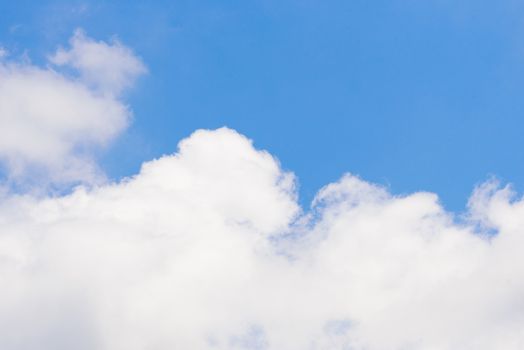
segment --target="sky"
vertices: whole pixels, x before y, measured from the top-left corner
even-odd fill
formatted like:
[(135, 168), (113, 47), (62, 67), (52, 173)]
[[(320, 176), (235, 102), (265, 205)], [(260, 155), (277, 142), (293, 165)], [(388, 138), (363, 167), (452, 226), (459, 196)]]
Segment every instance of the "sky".
[(0, 349), (11, 350), (56, 349), (103, 350), (238, 349), (265, 350), (342, 349), (347, 350), (520, 349), (524, 348), (524, 226), (522, 110), (524, 6), (516, 1), (295, 1), (78, 1), (0, 2)]
[(134, 50), (149, 70), (126, 95), (125, 101), (133, 108), (133, 123), (100, 157), (104, 170), (113, 180), (134, 174), (145, 160), (174, 152), (178, 142), (196, 129), (227, 126), (249, 136), (258, 146), (274, 153), (287, 168), (299, 176), (301, 203), (307, 207), (317, 191), (327, 182), (334, 181), (347, 171), (390, 188), (393, 193), (403, 194), (422, 190), (436, 192), (444, 206), (454, 211), (463, 211), (474, 186), (494, 175), (520, 189), (524, 179), (523, 157), (520, 153), (523, 101), (521, 94), (523, 81), (522, 6), (519, 1), (402, 1), (156, 1), (147, 2), (121, 1), (40, 1), (0, 2), (0, 43), (14, 55), (27, 54), (34, 63), (43, 63), (48, 53), (65, 44), (75, 29), (80, 28), (97, 40), (107, 40), (115, 36)]

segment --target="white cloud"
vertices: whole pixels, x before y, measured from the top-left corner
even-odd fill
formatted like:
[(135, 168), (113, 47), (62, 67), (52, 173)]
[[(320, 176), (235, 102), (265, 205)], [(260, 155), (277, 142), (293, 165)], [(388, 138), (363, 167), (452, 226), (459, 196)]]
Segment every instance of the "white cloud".
[[(359, 349), (374, 350), (407, 349), (520, 349), (524, 347), (524, 263), (521, 251), (524, 246), (524, 199), (516, 198), (510, 187), (502, 188), (492, 180), (474, 190), (466, 219), (460, 221), (442, 209), (435, 194), (419, 193), (396, 198), (385, 189), (348, 174), (321, 190), (306, 213), (297, 204), (295, 180), (269, 153), (254, 149), (249, 139), (227, 128), (213, 131), (199, 130), (180, 143), (178, 153), (145, 163), (137, 176), (116, 183), (77, 188), (71, 193), (60, 197), (12, 193), (9, 181), (0, 186), (0, 350), (65, 349), (135, 350), (150, 349)], [(6, 59), (0, 60), (0, 156), (12, 182), (95, 182), (101, 175), (93, 157), (93, 148), (104, 146), (118, 135), (128, 124), (131, 113), (119, 96), (146, 69), (139, 59), (119, 42), (96, 42), (77, 30), (68, 47), (50, 56), (54, 69)]]
[(54, 55), (50, 56), (50, 61), (59, 66), (71, 66), (79, 71), (81, 79), (92, 87), (109, 94), (116, 95), (120, 94), (124, 89), (132, 85), (135, 79), (146, 72), (146, 68), (140, 59), (136, 57), (132, 51), (115, 39), (109, 44), (102, 41), (95, 41), (87, 37), (83, 31), (78, 28), (70, 40), (70, 49), (60, 48)]
[[(387, 190), (349, 175), (321, 190), (310, 213), (301, 213), (297, 204), (293, 176), (283, 171), (271, 155), (254, 149), (249, 140), (231, 130), (199, 131), (180, 143), (179, 152), (144, 164), (140, 173), (133, 178), (89, 190), (80, 188), (65, 197), (37, 199), (28, 195), (5, 195), (0, 202), (0, 349), (49, 349), (280, 349), (521, 349), (524, 345), (524, 263), (521, 252), (524, 242), (524, 201), (512, 199), (508, 189), (499, 190), (490, 183), (480, 187), (471, 198), (471, 223), (458, 223), (442, 209), (433, 193), (417, 193), (402, 197), (392, 196)], [(494, 236), (482, 235), (478, 226), (497, 230)]]
[(0, 61), (0, 158), (6, 168), (10, 180), (25, 182), (30, 174), (31, 182), (36, 178), (40, 178), (39, 182), (49, 182), (94, 181), (102, 176), (93, 159), (93, 148), (101, 147), (107, 144), (126, 127), (131, 114), (130, 109), (117, 97), (123, 89), (130, 86), (135, 78), (144, 71), (142, 63), (131, 51), (117, 42), (109, 44), (102, 42), (94, 42), (79, 31), (71, 39), (72, 50), (61, 49), (52, 57), (53, 62), (72, 66), (75, 75), (67, 74), (63, 71), (45, 67), (39, 67), (25, 61)]

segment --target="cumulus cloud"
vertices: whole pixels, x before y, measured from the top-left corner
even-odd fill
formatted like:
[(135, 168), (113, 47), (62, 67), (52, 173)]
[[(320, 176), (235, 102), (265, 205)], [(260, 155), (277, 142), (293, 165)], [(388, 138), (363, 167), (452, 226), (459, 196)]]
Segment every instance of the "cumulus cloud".
[(71, 182), (80, 181), (91, 182), (99, 180), (103, 175), (98, 169), (93, 158), (93, 149), (103, 147), (116, 137), (126, 127), (132, 113), (119, 97), (123, 89), (131, 86), (135, 78), (145, 71), (143, 64), (129, 49), (116, 41), (109, 44), (94, 41), (78, 30), (71, 40), (71, 48), (58, 50), (50, 59), (56, 66), (39, 67), (24, 60), (0, 60), (0, 158), (11, 181), (24, 182), (29, 179), (39, 178), (39, 182)]
[(122, 90), (131, 86), (137, 77), (146, 72), (146, 68), (140, 59), (136, 57), (132, 51), (114, 38), (110, 44), (102, 41), (96, 41), (86, 36), (82, 30), (78, 29), (70, 40), (70, 49), (59, 48), (54, 55), (50, 56), (50, 61), (55, 64), (61, 66), (70, 66), (78, 70), (83, 81), (89, 84), (93, 87), (109, 94), (120, 94)]
[(63, 197), (37, 198), (27, 195), (5, 195), (0, 201), (0, 348), (10, 350), (46, 348), (61, 349), (284, 349), (521, 349), (524, 345), (524, 265), (521, 251), (524, 244), (524, 200), (513, 198), (509, 188), (500, 189), (492, 182), (479, 187), (471, 197), (469, 217), (459, 221), (440, 207), (437, 196), (428, 192), (395, 197), (385, 189), (348, 174), (319, 192), (310, 210), (302, 212), (296, 200), (296, 179), (267, 152), (256, 150), (248, 139), (232, 130), (223, 128), (215, 131), (199, 130), (180, 143), (178, 153), (145, 163), (138, 175), (119, 182), (88, 189), (81, 187)]
[[(321, 189), (307, 211), (297, 204), (296, 178), (268, 153), (254, 148), (250, 140), (230, 129), (200, 130), (181, 142), (177, 153), (144, 163), (138, 175), (108, 184), (95, 181), (100, 175), (92, 149), (106, 145), (125, 128), (131, 115), (121, 96), (146, 69), (140, 59), (118, 41), (97, 42), (78, 30), (70, 40), (70, 45), (49, 56), (49, 67), (0, 57), (0, 156), (9, 179), (0, 190), (0, 350), (56, 349), (65, 350), (277, 349), (282, 350), (325, 349), (379, 350), (403, 349), (522, 349), (524, 345), (524, 262), (521, 251), (524, 246), (524, 200), (492, 179), (474, 190), (466, 215), (459, 217), (442, 209), (435, 194), (422, 192), (403, 196), (392, 195), (388, 190), (349, 174)], [(84, 182), (66, 195), (52, 196), (11, 190), (11, 185), (26, 181), (38, 184)]]

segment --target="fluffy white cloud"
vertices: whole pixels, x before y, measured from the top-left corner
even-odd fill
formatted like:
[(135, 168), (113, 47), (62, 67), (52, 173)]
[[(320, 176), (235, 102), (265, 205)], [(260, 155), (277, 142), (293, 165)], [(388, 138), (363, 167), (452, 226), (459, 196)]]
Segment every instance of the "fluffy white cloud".
[(321, 189), (309, 210), (304, 212), (297, 203), (295, 178), (268, 153), (254, 149), (250, 141), (232, 130), (198, 131), (180, 143), (178, 153), (145, 163), (138, 175), (112, 184), (79, 187), (62, 197), (31, 194), (15, 194), (7, 188), (16, 183), (96, 182), (99, 176), (92, 149), (107, 144), (126, 127), (131, 113), (119, 97), (145, 69), (140, 60), (118, 41), (96, 42), (77, 30), (70, 42), (70, 48), (61, 48), (49, 58), (51, 66), (40, 67), (27, 63), (0, 59), (0, 155), (10, 180), (0, 191), (0, 350), (62, 349), (67, 350), (267, 349), (290, 350), (317, 349), (387, 350), (396, 349), (524, 349), (524, 199), (516, 199), (510, 188), (490, 181), (474, 190), (466, 218), (457, 218), (442, 209), (435, 194), (419, 193), (400, 197), (391, 195), (386, 189), (349, 175)]
[(93, 87), (105, 93), (114, 94), (118, 94), (124, 89), (130, 87), (138, 76), (145, 73), (146, 69), (143, 63), (134, 54), (131, 50), (115, 39), (109, 44), (102, 41), (95, 41), (87, 37), (83, 31), (78, 29), (70, 40), (70, 49), (60, 48), (54, 55), (50, 56), (50, 61), (55, 64), (61, 66), (71, 66), (79, 71), (81, 79)]
[(38, 177), (40, 182), (54, 182), (95, 181), (102, 176), (93, 160), (93, 148), (102, 147), (108, 143), (126, 127), (131, 114), (130, 110), (119, 98), (122, 89), (130, 86), (135, 78), (145, 70), (139, 59), (129, 50), (116, 41), (110, 44), (92, 41), (78, 30), (71, 40), (72, 47), (69, 51), (61, 49), (51, 58), (53, 62), (64, 66), (65, 70), (56, 70), (50, 67), (39, 67), (23, 61), (0, 60), (0, 157), (11, 181), (25, 182), (31, 174), (31, 181)]
[(458, 222), (441, 208), (434, 193), (418, 193), (401, 197), (393, 196), (385, 189), (349, 175), (321, 190), (309, 212), (301, 212), (296, 200), (294, 175), (283, 171), (270, 154), (255, 150), (248, 139), (225, 128), (214, 131), (198, 131), (180, 144), (179, 152), (144, 164), (138, 176), (92, 189), (79, 188), (69, 195), (56, 198), (37, 198), (27, 195), (5, 195), (0, 201), (0, 348), (8, 350), (35, 349), (229, 349), (481, 349), (520, 349), (524, 347), (524, 258), (524, 201), (512, 198), (510, 189), (499, 189), (491, 182), (477, 189), (471, 199), (469, 219)]

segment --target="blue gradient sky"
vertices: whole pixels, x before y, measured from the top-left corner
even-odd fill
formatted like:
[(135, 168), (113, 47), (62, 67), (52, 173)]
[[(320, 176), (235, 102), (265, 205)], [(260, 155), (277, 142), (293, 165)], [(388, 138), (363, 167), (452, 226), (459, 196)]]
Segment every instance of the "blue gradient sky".
[(179, 140), (199, 128), (231, 127), (253, 139), (257, 147), (266, 149), (278, 157), (286, 169), (294, 171), (299, 178), (302, 203), (307, 204), (320, 187), (348, 172), (389, 187), (394, 194), (424, 190), (438, 193), (445, 207), (452, 210), (462, 210), (474, 185), (494, 175), (522, 190), (524, 181), (524, 117), (524, 3), (506, 0), (494, 1), (312, 1), (148, 1), (0, 1), (0, 44), (15, 55), (27, 54), (33, 62), (42, 63), (48, 53), (65, 44), (75, 28), (83, 28), (89, 36), (105, 40), (114, 35), (141, 56), (150, 71), (125, 98), (134, 111), (133, 125), (102, 157), (103, 168), (115, 179), (135, 173), (143, 161), (174, 151)]

